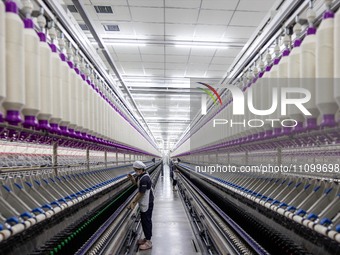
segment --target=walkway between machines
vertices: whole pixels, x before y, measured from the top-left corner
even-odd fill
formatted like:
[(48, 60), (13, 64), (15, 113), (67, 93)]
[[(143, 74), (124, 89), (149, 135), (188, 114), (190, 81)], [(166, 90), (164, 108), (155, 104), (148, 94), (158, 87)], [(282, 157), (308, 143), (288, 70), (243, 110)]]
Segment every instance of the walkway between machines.
[(137, 255), (175, 255), (197, 255), (201, 253), (195, 251), (193, 240), (198, 247), (198, 245), (190, 224), (178, 191), (174, 191), (173, 192), (169, 174), (169, 165), (164, 165), (164, 176), (159, 178), (155, 191), (155, 201), (153, 213), (153, 234), (152, 238), (153, 248), (145, 251), (139, 251)]

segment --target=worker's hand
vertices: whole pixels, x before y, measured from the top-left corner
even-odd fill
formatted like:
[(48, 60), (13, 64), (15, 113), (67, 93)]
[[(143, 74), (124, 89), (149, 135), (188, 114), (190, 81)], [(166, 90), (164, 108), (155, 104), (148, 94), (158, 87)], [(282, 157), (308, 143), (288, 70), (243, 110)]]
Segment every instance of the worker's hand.
[(130, 174), (127, 175), (127, 176), (131, 181), (134, 180), (134, 177)]
[(131, 210), (129, 209), (133, 210), (135, 207), (137, 203), (134, 201), (133, 200), (127, 208), (127, 209)]

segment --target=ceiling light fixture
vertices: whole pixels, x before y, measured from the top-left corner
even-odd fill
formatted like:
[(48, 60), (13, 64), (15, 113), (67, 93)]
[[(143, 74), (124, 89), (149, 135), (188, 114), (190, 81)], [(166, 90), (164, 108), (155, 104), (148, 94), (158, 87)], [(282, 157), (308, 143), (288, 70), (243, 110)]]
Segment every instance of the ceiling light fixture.
[(198, 48), (215, 49), (226, 49), (230, 48), (230, 47), (226, 45), (212, 44), (213, 45), (205, 44), (175, 44), (175, 47), (180, 48)]
[[(143, 47), (147, 45), (148, 44), (142, 43), (133, 43), (129, 42), (131, 43), (119, 42), (105, 42), (106, 45), (117, 46), (123, 46), (132, 47), (130, 46), (139, 47)], [(97, 45), (97, 42), (96, 41), (92, 41), (91, 44), (96, 45)]]
[(190, 96), (186, 98), (172, 98), (169, 100), (174, 101), (190, 101)]
[(169, 112), (183, 112), (187, 113), (191, 112), (191, 109), (187, 109), (175, 108), (171, 108), (170, 107)]
[(126, 39), (112, 38), (108, 38), (103, 38), (104, 44), (120, 44), (126, 46), (139, 46), (137, 45), (146, 46), (144, 45), (153, 46), (158, 46), (162, 47), (164, 46), (175, 47), (206, 48), (217, 49), (221, 48), (224, 49), (233, 48), (237, 48), (242, 49), (245, 43), (236, 43), (216, 41), (203, 41), (181, 40), (157, 40), (137, 38)]
[(166, 130), (175, 131), (184, 131), (184, 129), (182, 128), (174, 128), (169, 127), (165, 128), (151, 128), (152, 131), (162, 131)]
[(110, 43), (106, 43), (104, 44), (115, 46), (121, 46), (132, 47), (130, 46), (139, 47), (144, 47), (147, 45), (144, 43), (126, 43), (112, 42), (108, 42)]
[(143, 112), (143, 111), (146, 112), (156, 112), (159, 110), (156, 108), (141, 108), (143, 109), (139, 109)]
[(149, 120), (164, 121), (190, 121), (190, 118), (182, 118), (184, 117), (180, 118), (175, 116), (173, 117), (153, 117), (149, 116), (151, 117), (145, 117), (145, 119)]
[(151, 100), (155, 100), (157, 98), (153, 97), (150, 97), (146, 95), (145, 97), (140, 96), (138, 97), (139, 96), (133, 97), (135, 101), (136, 100), (149, 100), (147, 101)]
[(160, 131), (155, 130), (155, 131), (152, 132), (155, 133), (169, 133), (174, 134), (179, 133), (177, 134), (183, 133), (183, 130), (158, 130)]

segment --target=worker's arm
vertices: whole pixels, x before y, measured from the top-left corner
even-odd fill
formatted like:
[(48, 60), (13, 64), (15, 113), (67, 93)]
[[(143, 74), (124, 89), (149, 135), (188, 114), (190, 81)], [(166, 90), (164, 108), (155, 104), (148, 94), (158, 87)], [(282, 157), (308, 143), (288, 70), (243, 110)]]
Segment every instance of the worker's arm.
[(133, 210), (136, 205), (142, 197), (143, 197), (144, 193), (138, 192), (136, 196), (130, 204), (128, 208), (128, 209), (132, 209)]
[(135, 177), (134, 177), (130, 174), (128, 174), (128, 177), (133, 184), (136, 185), (137, 183)]

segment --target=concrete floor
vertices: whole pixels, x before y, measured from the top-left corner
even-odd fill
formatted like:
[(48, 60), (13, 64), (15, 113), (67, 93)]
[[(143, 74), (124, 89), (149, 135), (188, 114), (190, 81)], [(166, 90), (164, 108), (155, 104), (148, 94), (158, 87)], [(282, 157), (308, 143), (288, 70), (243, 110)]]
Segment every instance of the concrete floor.
[(169, 169), (168, 165), (164, 165), (164, 176), (159, 178), (155, 191), (155, 200), (152, 221), (153, 219), (153, 234), (152, 238), (153, 248), (149, 250), (136, 252), (139, 255), (160, 255), (158, 254), (167, 255), (197, 255), (202, 253), (196, 252), (194, 242), (198, 250), (199, 248), (190, 224), (182, 202), (177, 191), (173, 191), (171, 181), (169, 175)]

